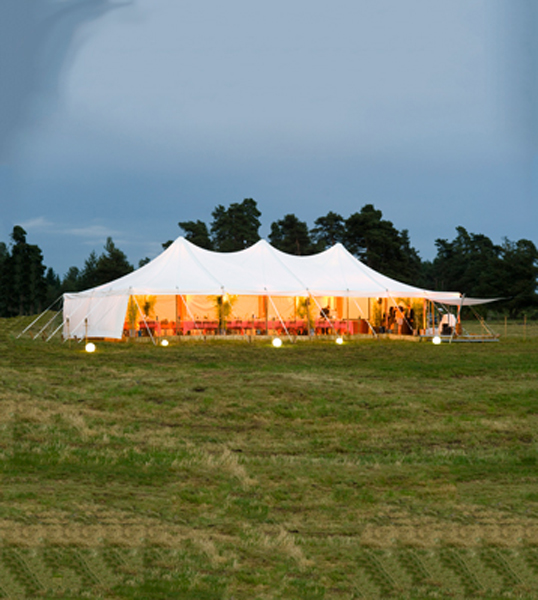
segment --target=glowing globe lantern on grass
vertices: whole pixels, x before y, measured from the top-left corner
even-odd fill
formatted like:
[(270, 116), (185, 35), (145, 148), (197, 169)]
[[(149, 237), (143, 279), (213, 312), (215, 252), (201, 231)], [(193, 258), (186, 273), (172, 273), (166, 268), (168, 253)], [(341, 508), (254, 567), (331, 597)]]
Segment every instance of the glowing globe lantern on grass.
[(95, 344), (91, 342), (88, 342), (85, 346), (85, 350), (87, 353), (91, 353), (95, 352), (96, 348)]

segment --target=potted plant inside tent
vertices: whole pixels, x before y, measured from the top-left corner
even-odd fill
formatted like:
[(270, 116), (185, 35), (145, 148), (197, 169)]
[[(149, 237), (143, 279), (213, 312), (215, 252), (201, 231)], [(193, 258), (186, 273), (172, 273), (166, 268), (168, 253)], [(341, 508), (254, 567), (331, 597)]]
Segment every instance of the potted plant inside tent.
[(217, 314), (218, 322), (218, 331), (220, 335), (226, 335), (227, 321), (232, 312), (233, 304), (235, 301), (236, 297), (229, 296), (227, 293), (223, 295), (214, 297), (214, 301)]
[(127, 320), (129, 327), (129, 337), (132, 338), (136, 337), (136, 324), (138, 316), (139, 311), (138, 306), (133, 296), (130, 296), (129, 299), (127, 311)]
[(311, 311), (311, 302), (310, 297), (302, 297), (298, 299), (298, 303), (296, 311), (297, 315), (300, 318), (306, 320), (307, 328), (306, 334), (310, 336), (314, 325), (312, 316)]
[(153, 315), (156, 302), (156, 296), (150, 295), (146, 295), (143, 302), (142, 307), (143, 312), (146, 320), (150, 319)]

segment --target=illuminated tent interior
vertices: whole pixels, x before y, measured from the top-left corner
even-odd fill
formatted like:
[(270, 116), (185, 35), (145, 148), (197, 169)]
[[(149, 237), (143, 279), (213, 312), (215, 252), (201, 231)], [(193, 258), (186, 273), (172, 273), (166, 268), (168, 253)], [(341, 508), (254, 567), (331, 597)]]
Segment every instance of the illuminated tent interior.
[(429, 310), (433, 302), (458, 307), (491, 301), (465, 298), (458, 292), (438, 292), (420, 289), (383, 276), (360, 262), (340, 244), (313, 256), (294, 256), (279, 251), (263, 240), (244, 250), (227, 253), (212, 252), (198, 247), (181, 236), (155, 259), (137, 270), (112, 282), (78, 293), (63, 295), (63, 338), (96, 338), (119, 339), (131, 335), (149, 335), (153, 336), (231, 334), (305, 335), (334, 333), (351, 335), (384, 332), (408, 334), (426, 329), (432, 322)]

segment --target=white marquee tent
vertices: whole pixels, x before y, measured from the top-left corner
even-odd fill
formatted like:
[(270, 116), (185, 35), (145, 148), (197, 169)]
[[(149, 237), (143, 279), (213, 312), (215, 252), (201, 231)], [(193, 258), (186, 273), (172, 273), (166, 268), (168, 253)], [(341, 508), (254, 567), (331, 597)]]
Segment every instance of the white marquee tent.
[(244, 250), (227, 253), (219, 253), (197, 247), (180, 236), (176, 241), (152, 261), (135, 271), (112, 282), (78, 293), (66, 293), (63, 298), (63, 339), (84, 337), (121, 339), (130, 297), (146, 296), (183, 298), (196, 297), (206, 298), (224, 296), (269, 298), (275, 307), (273, 299), (314, 298), (349, 298), (354, 300), (367, 298), (386, 299), (404, 298), (421, 299), (457, 306), (484, 303), (490, 300), (464, 298), (459, 292), (438, 292), (425, 290), (402, 283), (382, 275), (361, 263), (340, 244), (313, 256), (293, 256), (279, 251), (263, 240)]

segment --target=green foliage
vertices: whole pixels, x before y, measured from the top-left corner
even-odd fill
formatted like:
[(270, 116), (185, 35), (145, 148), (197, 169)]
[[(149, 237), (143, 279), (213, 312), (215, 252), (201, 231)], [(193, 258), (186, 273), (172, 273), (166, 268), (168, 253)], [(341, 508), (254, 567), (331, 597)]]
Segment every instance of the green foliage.
[(156, 295), (145, 295), (142, 300), (141, 308), (144, 315), (147, 318), (154, 316), (154, 309), (157, 299)]
[(432, 265), (433, 282), (434, 289), (450, 289), (463, 291), (468, 296), (489, 298), (494, 297), (508, 298), (498, 308), (505, 308), (513, 318), (526, 309), (538, 306), (538, 299), (536, 295), (538, 271), (538, 251), (531, 241), (523, 239), (515, 243), (505, 238), (503, 245), (496, 245), (484, 235), (468, 233), (464, 227), (457, 227), (457, 237), (451, 241), (443, 239), (436, 240), (437, 255)]
[(314, 320), (312, 310), (312, 302), (310, 297), (301, 297), (297, 299), (297, 310), (296, 308), (297, 316), (301, 319), (306, 319), (307, 323), (308, 331), (312, 330)]
[(259, 220), (261, 213), (258, 209), (255, 200), (248, 198), (241, 203), (231, 203), (227, 210), (223, 205), (218, 205), (212, 213), (213, 220), (211, 224), (211, 239), (215, 250), (224, 252), (235, 251), (247, 248), (257, 242), (260, 238), (258, 231), (261, 224)]
[(151, 259), (148, 257), (144, 257), (144, 258), (139, 260), (138, 267), (139, 268), (140, 268), (151, 262)]
[(501, 248), (501, 254), (503, 266), (502, 281), (504, 287), (503, 296), (509, 295), (511, 298), (503, 303), (512, 318), (531, 309), (538, 310), (538, 302), (537, 290), (538, 282), (538, 250), (532, 241), (524, 239), (514, 242), (505, 238)]
[(4, 242), (0, 242), (0, 268), (1, 270), (3, 263), (4, 265), (4, 261), (8, 258), (9, 254), (6, 244)]
[(97, 261), (94, 272), (94, 277), (95, 285), (100, 285), (116, 279), (125, 275), (133, 271), (133, 266), (129, 263), (125, 254), (120, 249), (116, 247), (111, 238), (106, 239), (105, 250), (100, 256)]
[[(185, 233), (185, 238), (189, 241), (198, 246), (209, 250), (213, 250), (213, 243), (211, 240), (207, 226), (204, 222), (198, 220), (196, 221), (184, 221), (178, 223), (179, 227), (183, 229)], [(167, 247), (172, 241), (162, 245)]]
[(219, 331), (224, 334), (226, 330), (226, 324), (228, 319), (232, 313), (233, 305), (237, 299), (237, 296), (227, 294), (223, 296), (215, 296), (211, 297), (214, 304), (218, 319), (219, 323)]
[(99, 260), (96, 252), (93, 249), (92, 251), (86, 260), (81, 275), (79, 285), (81, 289), (89, 289), (98, 286), (101, 281), (98, 271), (98, 262)]
[(131, 329), (135, 329), (139, 314), (138, 306), (133, 296), (130, 296), (129, 299), (127, 311), (127, 320)]
[(411, 283), (415, 283), (420, 269), (420, 260), (416, 251), (410, 245), (408, 233), (405, 229), (401, 234), (391, 222), (382, 218), (382, 212), (370, 204), (366, 204), (360, 211), (349, 216), (345, 222), (345, 243), (348, 249), (363, 262), (371, 268), (397, 280)]
[(81, 273), (79, 267), (72, 266), (68, 270), (64, 276), (62, 281), (61, 288), (62, 293), (79, 291), (83, 289), (81, 283)]
[(287, 214), (280, 220), (276, 221), (271, 224), (271, 231), (269, 235), (269, 240), (274, 247), (284, 252), (296, 255), (307, 255), (315, 252), (306, 222), (301, 221), (293, 214)]
[(39, 313), (46, 308), (45, 303), (47, 299), (47, 282), (45, 278), (45, 269), (42, 253), (39, 246), (26, 243), (26, 232), (21, 226), (15, 226), (11, 235), (12, 242), (10, 252), (3, 245), (0, 255), (0, 316), (26, 315)]
[[(212, 221), (209, 228), (202, 220), (178, 222), (179, 227), (184, 230), (186, 239), (202, 248), (224, 252), (236, 251), (244, 249), (256, 243), (260, 238), (258, 231), (261, 225), (259, 218), (261, 214), (257, 207), (256, 201), (248, 197), (240, 203), (231, 203), (228, 208), (218, 204), (212, 213)], [(162, 246), (166, 247), (172, 242), (168, 242)]]
[(314, 221), (314, 227), (310, 232), (312, 240), (316, 243), (316, 250), (321, 251), (338, 243), (344, 244), (346, 240), (346, 230), (344, 217), (331, 211), (326, 216), (320, 217)]
[(61, 288), (61, 280), (58, 274), (55, 273), (53, 269), (49, 267), (46, 272), (45, 279), (47, 287), (47, 296), (46, 303), (49, 307), (54, 301), (60, 297), (62, 293)]
[(70, 267), (63, 280), (61, 285), (62, 293), (69, 292), (75, 292), (96, 287), (114, 280), (127, 274), (133, 271), (133, 267), (128, 261), (124, 252), (117, 248), (110, 236), (106, 241), (104, 248), (104, 252), (98, 256), (96, 252), (92, 251), (86, 260), (82, 272), (76, 267)]

